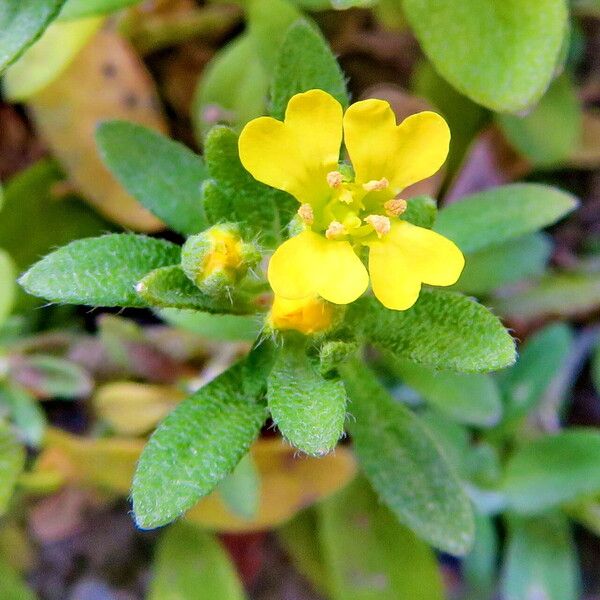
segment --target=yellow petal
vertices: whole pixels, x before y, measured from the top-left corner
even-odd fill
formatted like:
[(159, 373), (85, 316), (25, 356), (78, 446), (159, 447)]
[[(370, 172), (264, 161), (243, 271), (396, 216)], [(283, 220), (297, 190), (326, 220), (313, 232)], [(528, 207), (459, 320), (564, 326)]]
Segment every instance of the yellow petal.
[(268, 117), (260, 117), (249, 122), (242, 131), (239, 140), (239, 150), (241, 163), (257, 180), (270, 186), (289, 192), (301, 202), (310, 204), (326, 198), (330, 192), (326, 179), (327, 173), (337, 168), (342, 137), (342, 108), (338, 101), (324, 91), (315, 89), (292, 97), (288, 104), (284, 122)]
[(322, 298), (316, 297), (310, 297), (292, 300), (283, 298), (276, 295), (268, 318), (268, 322), (273, 329), (282, 330), (296, 330), (305, 334), (309, 334), (326, 330), (331, 326), (334, 314), (331, 304), (326, 303)]
[(399, 193), (403, 189), (434, 174), (442, 165), (447, 157), (450, 138), (450, 132), (447, 124), (441, 116), (431, 111), (425, 111), (410, 116), (397, 126), (395, 115), (387, 101), (373, 99), (369, 99), (352, 104), (345, 113), (343, 124), (345, 141), (356, 175), (356, 182), (363, 183), (387, 179), (394, 194)]
[(390, 233), (382, 239), (370, 244), (369, 268), (373, 290), (377, 298), (388, 308), (398, 310), (405, 310), (413, 305), (417, 300), (422, 283), (441, 286), (453, 285), (458, 279), (464, 266), (464, 257), (456, 245), (446, 238), (430, 230), (416, 226), (404, 221), (396, 221), (392, 226)]
[(368, 274), (363, 264), (353, 250), (349, 242), (328, 240), (322, 236), (312, 231), (305, 231), (288, 240), (277, 249), (269, 262), (268, 277), (271, 287), (277, 295), (287, 299), (294, 300), (318, 295), (335, 304), (348, 304), (360, 296), (368, 287)]

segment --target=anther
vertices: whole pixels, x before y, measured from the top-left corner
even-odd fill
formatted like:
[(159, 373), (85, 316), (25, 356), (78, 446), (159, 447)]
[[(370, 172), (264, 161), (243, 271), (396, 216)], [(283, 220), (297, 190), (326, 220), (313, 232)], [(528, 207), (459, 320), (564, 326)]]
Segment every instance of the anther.
[(326, 175), (327, 184), (332, 188), (337, 188), (343, 183), (343, 178), (342, 174), (338, 171), (331, 171)]
[(362, 188), (369, 192), (374, 191), (380, 191), (386, 189), (389, 185), (388, 181), (385, 177), (379, 180), (372, 180), (363, 184)]
[(379, 215), (369, 215), (363, 220), (367, 223), (372, 226), (376, 233), (379, 238), (386, 234), (390, 232), (391, 226), (390, 220), (387, 216)]
[(314, 213), (311, 205), (307, 204), (308, 203), (303, 203), (299, 208), (297, 212), (303, 222), (307, 225), (312, 225), (314, 221)]
[(332, 221), (329, 225), (325, 233), (325, 237), (330, 240), (339, 238), (347, 233), (345, 228), (343, 224), (338, 221)]
[(395, 198), (384, 203), (384, 208), (387, 215), (391, 217), (398, 216), (406, 211), (407, 207), (407, 203), (405, 199)]

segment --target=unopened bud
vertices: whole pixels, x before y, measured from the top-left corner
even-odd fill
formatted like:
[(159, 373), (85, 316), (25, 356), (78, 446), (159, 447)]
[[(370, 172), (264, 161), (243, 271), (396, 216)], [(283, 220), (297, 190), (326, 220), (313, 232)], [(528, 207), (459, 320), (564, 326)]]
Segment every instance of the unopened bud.
[(231, 287), (240, 282), (250, 269), (258, 264), (261, 258), (261, 254), (253, 244), (247, 243), (241, 239), (238, 226), (234, 224), (221, 224), (212, 227), (199, 234), (191, 236), (187, 239), (182, 249), (181, 266), (187, 277), (200, 289), (208, 295), (223, 295)]
[(296, 330), (306, 335), (320, 332), (331, 328), (334, 315), (334, 307), (319, 297), (310, 297), (294, 300), (285, 299), (276, 295), (266, 323), (274, 330)]

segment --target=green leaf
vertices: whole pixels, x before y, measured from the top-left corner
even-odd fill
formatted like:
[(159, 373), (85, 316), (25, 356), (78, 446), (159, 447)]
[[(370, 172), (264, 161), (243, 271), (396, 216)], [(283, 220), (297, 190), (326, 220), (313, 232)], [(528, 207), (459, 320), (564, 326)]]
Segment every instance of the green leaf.
[(429, 229), (432, 228), (437, 216), (437, 205), (434, 199), (425, 195), (410, 198), (407, 202), (407, 209), (402, 215), (402, 220), (405, 220), (415, 225)]
[(100, 124), (96, 132), (96, 139), (102, 160), (124, 188), (144, 206), (167, 224), (174, 231), (186, 235), (197, 233), (206, 227), (201, 198), (201, 186), (207, 175), (202, 159), (183, 145), (170, 139), (159, 133), (137, 124), (124, 121), (113, 120)]
[(15, 279), (16, 277), (16, 269), (14, 263), (9, 254), (0, 248), (0, 326), (7, 319), (11, 312), (15, 303), (16, 291)]
[(66, 23), (56, 21), (51, 23), (40, 38), (13, 64), (7, 70), (2, 81), (4, 94), (12, 102), (21, 102), (30, 99), (56, 79), (71, 63), (102, 25), (102, 18), (90, 18)]
[(455, 373), (435, 370), (404, 360), (392, 360), (392, 367), (405, 384), (417, 391), (427, 402), (453, 419), (459, 422), (480, 427), (491, 427), (499, 421), (502, 411), (502, 404), (499, 390), (494, 380), (489, 376), (481, 374)]
[(408, 526), (420, 537), (443, 551), (458, 555), (467, 553), (473, 543), (474, 529), (473, 515), (470, 504), (454, 472), (443, 457), (430, 432), (410, 410), (400, 403), (393, 400), (365, 365), (357, 362), (341, 367), (355, 420), (349, 424), (356, 454), (365, 474), (381, 498), (394, 513), (400, 522)]
[(168, 308), (159, 310), (160, 316), (169, 324), (197, 334), (205, 339), (225, 341), (252, 341), (256, 339), (262, 329), (262, 322), (254, 316), (243, 316), (224, 314), (214, 314), (199, 312), (195, 310), (184, 310)]
[(60, 14), (60, 20), (75, 19), (91, 16), (108, 14), (132, 5), (139, 4), (142, 0), (67, 0)]
[(299, 20), (288, 29), (279, 53), (279, 57), (274, 72), (273, 82), (271, 90), (271, 114), (278, 119), (283, 119), (288, 102), (293, 95), (313, 89), (321, 89), (329, 93), (339, 101), (343, 107), (348, 107), (349, 99), (344, 76), (342, 71), (323, 36), (315, 27), (303, 20)]
[(11, 63), (19, 57), (36, 39), (40, 37), (46, 28), (58, 14), (65, 0), (4, 0), (0, 5), (0, 73)]
[(0, 562), (0, 597), (4, 600), (36, 600), (37, 596), (27, 585), (21, 576), (15, 571), (13, 567), (3, 562)]
[(541, 97), (553, 77), (567, 28), (567, 10), (565, 0), (542, 0), (532, 3), (527, 0), (506, 0), (500, 3), (481, 0), (403, 0), (402, 5), (407, 18), (424, 51), (442, 76), (461, 92), (476, 102), (496, 111), (520, 111), (534, 103)]
[(476, 514), (476, 524), (475, 543), (470, 553), (464, 557), (462, 564), (462, 572), (468, 587), (469, 593), (467, 597), (472, 600), (489, 600), (492, 596), (497, 576), (496, 572), (497, 568), (499, 545), (498, 535), (493, 522), (490, 517)]
[(141, 299), (148, 305), (163, 308), (191, 309), (209, 313), (244, 314), (256, 312), (256, 309), (236, 297), (227, 297), (217, 298), (206, 294), (199, 290), (186, 276), (180, 266), (175, 265), (167, 267), (161, 267), (150, 272), (137, 283), (136, 290)]
[(332, 600), (392, 600), (401, 599), (442, 600), (444, 596), (442, 578), (435, 555), (432, 550), (409, 530), (399, 524), (386, 507), (378, 503), (377, 499), (364, 480), (358, 478), (343, 490), (321, 504), (319, 510), (321, 528), (320, 532), (325, 560), (330, 575)]
[(154, 574), (150, 585), (149, 600), (243, 600), (245, 596), (234, 566), (225, 551), (213, 536), (191, 524), (180, 522), (165, 530), (158, 543), (154, 565)]
[(464, 253), (471, 253), (538, 230), (554, 223), (576, 208), (578, 203), (573, 196), (550, 186), (535, 184), (522, 183), (506, 185), (474, 194), (448, 206), (439, 211), (434, 230), (455, 242)]
[(573, 332), (568, 325), (561, 323), (554, 323), (540, 330), (530, 337), (520, 350), (520, 356), (516, 364), (499, 375), (505, 399), (505, 411), (504, 420), (505, 424), (517, 422), (537, 407), (543, 399), (544, 395), (561, 369), (571, 351), (573, 340)]
[(46, 426), (46, 419), (45, 414), (36, 398), (20, 386), (8, 382), (0, 386), (0, 406), (4, 406), (8, 411), (11, 420), (17, 428), (25, 443), (36, 448), (40, 446)]
[(595, 348), (592, 360), (591, 367), (591, 375), (594, 386), (597, 392), (600, 393), (600, 343), (598, 343)]
[(35, 264), (18, 280), (28, 293), (55, 302), (96, 306), (123, 306), (142, 307), (147, 305), (136, 292), (135, 287), (141, 278), (150, 271), (162, 266), (178, 264), (180, 260), (180, 247), (167, 241), (134, 234), (110, 234), (100, 237), (77, 240), (51, 253)]
[(0, 481), (2, 482), (0, 486), (0, 515), (4, 514), (8, 507), (18, 477), (25, 465), (25, 450), (17, 440), (10, 426), (5, 421), (0, 421)]
[(266, 376), (263, 369), (246, 368), (245, 362), (240, 362), (181, 403), (160, 425), (151, 437), (141, 456), (134, 477), (132, 491), (134, 515), (139, 528), (150, 529), (171, 522), (209, 493), (233, 470), (258, 435), (266, 417), (266, 408), (261, 399), (264, 392)]
[(545, 276), (535, 284), (523, 289), (516, 291), (512, 294), (494, 298), (491, 302), (494, 308), (501, 314), (508, 317), (526, 320), (551, 315), (565, 317), (572, 317), (581, 315), (596, 309), (600, 304), (600, 276), (596, 274), (556, 273)]
[(504, 114), (497, 117), (502, 130), (509, 142), (536, 167), (551, 167), (567, 160), (577, 148), (582, 132), (582, 111), (575, 88), (568, 75), (564, 74), (555, 80), (535, 108), (524, 116)]
[(288, 338), (284, 342), (268, 379), (268, 406), (273, 420), (285, 438), (294, 446), (310, 455), (323, 456), (334, 448), (343, 432), (346, 409), (346, 395), (343, 383), (338, 379), (324, 379), (310, 361), (304, 344)]
[(509, 520), (509, 538), (506, 553), (502, 583), (503, 598), (507, 600), (530, 600), (537, 598), (548, 600), (575, 600), (580, 598), (578, 563), (574, 541), (566, 518), (559, 514), (553, 514), (535, 519), (522, 519), (514, 517)]
[(240, 461), (231, 474), (224, 479), (217, 488), (223, 502), (232, 513), (245, 519), (249, 520), (255, 517), (259, 508), (260, 498), (260, 475), (257, 468), (252, 459), (251, 455), (247, 454)]
[(546, 267), (552, 251), (552, 242), (550, 237), (540, 233), (533, 233), (493, 246), (487, 247), (466, 256), (465, 268), (454, 288), (466, 293), (479, 294), (486, 294), (502, 286), (513, 283), (525, 278), (542, 274)]
[(600, 432), (595, 430), (571, 429), (559, 433), (542, 437), (525, 444), (514, 453), (507, 465), (502, 490), (506, 497), (509, 506), (515, 511), (526, 514), (538, 514), (555, 506), (579, 499), (584, 496), (600, 493)]
[(468, 372), (481, 372), (497, 370), (512, 364), (515, 360), (514, 341), (498, 319), (483, 306), (468, 298), (455, 293), (435, 290), (422, 290), (419, 301), (408, 311), (395, 311), (387, 310), (373, 298), (363, 298), (348, 306), (346, 321), (354, 332), (381, 349), (389, 351), (399, 357), (437, 369)]
[(230, 129), (222, 126), (213, 128), (207, 136), (205, 144), (205, 158), (210, 177), (203, 186), (204, 209), (209, 223), (234, 222), (240, 223), (246, 237), (256, 237), (264, 246), (273, 247), (281, 243), (283, 227), (289, 222), (297, 208), (297, 202), (291, 195), (267, 186), (255, 180), (240, 162), (238, 150), (238, 135)]
[(192, 110), (192, 119), (197, 140), (201, 143), (209, 130), (218, 123), (227, 124), (238, 130), (247, 122), (265, 113), (270, 78), (258, 56), (255, 40), (247, 34), (242, 34), (218, 51), (205, 68), (196, 88)]

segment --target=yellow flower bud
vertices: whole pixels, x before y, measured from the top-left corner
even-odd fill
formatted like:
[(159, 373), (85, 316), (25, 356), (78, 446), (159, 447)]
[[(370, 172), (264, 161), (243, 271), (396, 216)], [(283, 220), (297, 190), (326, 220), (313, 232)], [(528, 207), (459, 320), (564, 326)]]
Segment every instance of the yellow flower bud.
[(286, 299), (276, 295), (270, 312), (267, 319), (268, 325), (275, 330), (295, 330), (307, 335), (323, 331), (331, 327), (334, 315), (334, 307), (319, 297), (311, 297), (295, 300)]

